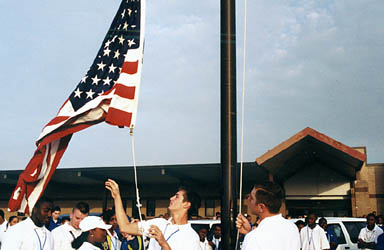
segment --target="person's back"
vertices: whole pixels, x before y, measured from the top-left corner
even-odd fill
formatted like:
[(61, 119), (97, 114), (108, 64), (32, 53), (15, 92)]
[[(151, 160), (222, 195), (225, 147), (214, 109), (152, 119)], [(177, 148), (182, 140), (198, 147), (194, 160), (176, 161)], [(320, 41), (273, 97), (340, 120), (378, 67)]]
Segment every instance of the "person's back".
[(271, 250), (279, 249), (300, 250), (300, 240), (298, 230), (296, 226), (291, 222), (283, 218), (281, 214), (279, 214), (274, 216), (268, 217), (262, 220), (258, 227), (247, 234), (245, 238), (242, 246), (242, 250), (250, 249)]

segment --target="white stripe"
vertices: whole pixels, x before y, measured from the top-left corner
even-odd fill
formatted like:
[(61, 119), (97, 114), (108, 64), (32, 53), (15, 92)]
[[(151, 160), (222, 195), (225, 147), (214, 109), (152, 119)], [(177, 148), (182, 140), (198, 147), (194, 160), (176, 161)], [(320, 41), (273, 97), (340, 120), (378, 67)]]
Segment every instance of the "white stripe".
[(116, 83), (119, 83), (125, 86), (134, 87), (138, 85), (139, 85), (140, 81), (140, 74), (136, 73), (137, 74), (133, 74), (121, 73)]
[(133, 112), (137, 109), (137, 100), (128, 99), (115, 95), (111, 103), (110, 107), (112, 107), (123, 111), (132, 113)]
[[(126, 62), (135, 62), (140, 59), (142, 54), (140, 46), (139, 48), (133, 49), (129, 49), (127, 52), (126, 56), (124, 60)], [(141, 30), (140, 32), (142, 32)]]

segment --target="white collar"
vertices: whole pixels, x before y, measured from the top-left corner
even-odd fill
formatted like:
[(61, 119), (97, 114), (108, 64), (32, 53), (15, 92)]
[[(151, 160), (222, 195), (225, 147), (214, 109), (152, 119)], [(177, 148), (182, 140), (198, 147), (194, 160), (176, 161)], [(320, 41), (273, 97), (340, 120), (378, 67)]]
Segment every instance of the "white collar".
[(89, 249), (95, 250), (99, 250), (101, 249), (88, 242), (84, 242), (81, 247), (84, 246), (85, 246)]

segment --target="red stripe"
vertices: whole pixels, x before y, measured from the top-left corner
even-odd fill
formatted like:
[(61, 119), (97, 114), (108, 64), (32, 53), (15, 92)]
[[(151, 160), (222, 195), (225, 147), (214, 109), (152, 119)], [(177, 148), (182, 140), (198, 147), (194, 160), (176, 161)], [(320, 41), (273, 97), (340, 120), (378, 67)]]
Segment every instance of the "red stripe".
[(127, 112), (114, 108), (110, 107), (108, 111), (108, 113), (106, 117), (106, 122), (112, 125), (115, 125), (121, 127), (125, 126), (129, 127), (131, 125), (132, 113)]
[(135, 95), (135, 91), (136, 87), (132, 86), (126, 86), (119, 83), (118, 82), (115, 86), (116, 89), (115, 94), (121, 97), (128, 99), (134, 99)]
[(71, 117), (69, 116), (58, 116), (54, 118), (51, 121), (45, 125), (45, 127), (52, 125), (54, 125), (66, 120)]
[(134, 62), (124, 62), (123, 66), (121, 71), (122, 73), (133, 74), (137, 73), (138, 65), (138, 61)]

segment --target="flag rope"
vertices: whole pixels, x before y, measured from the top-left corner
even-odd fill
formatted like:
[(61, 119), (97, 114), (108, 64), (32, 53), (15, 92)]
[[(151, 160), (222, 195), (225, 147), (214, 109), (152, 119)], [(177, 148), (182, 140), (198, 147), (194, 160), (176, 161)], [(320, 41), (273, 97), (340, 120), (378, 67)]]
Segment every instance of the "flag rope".
[[(243, 42), (243, 58), (242, 63), (243, 67), (242, 74), (242, 93), (241, 116), (241, 132), (240, 155), (240, 161), (239, 194), (239, 213), (242, 213), (242, 198), (243, 170), (243, 165), (244, 159), (243, 161), (244, 149), (244, 128), (245, 106), (245, 97), (246, 75), (246, 56), (247, 28), (247, 0), (244, 0), (244, 16), (243, 23), (244, 21)], [(234, 249), (238, 250), (239, 238), (239, 231), (237, 231), (236, 248)]]
[[(136, 192), (136, 205), (138, 209), (139, 217), (140, 222), (142, 222), (142, 218), (141, 209), (142, 205), (140, 202), (140, 198), (138, 186), (137, 175), (137, 170), (135, 156), (135, 144), (133, 131), (133, 127), (130, 127), (131, 146), (132, 150), (132, 156), (134, 171), (135, 186)], [(140, 228), (141, 233), (144, 234), (144, 228)]]

